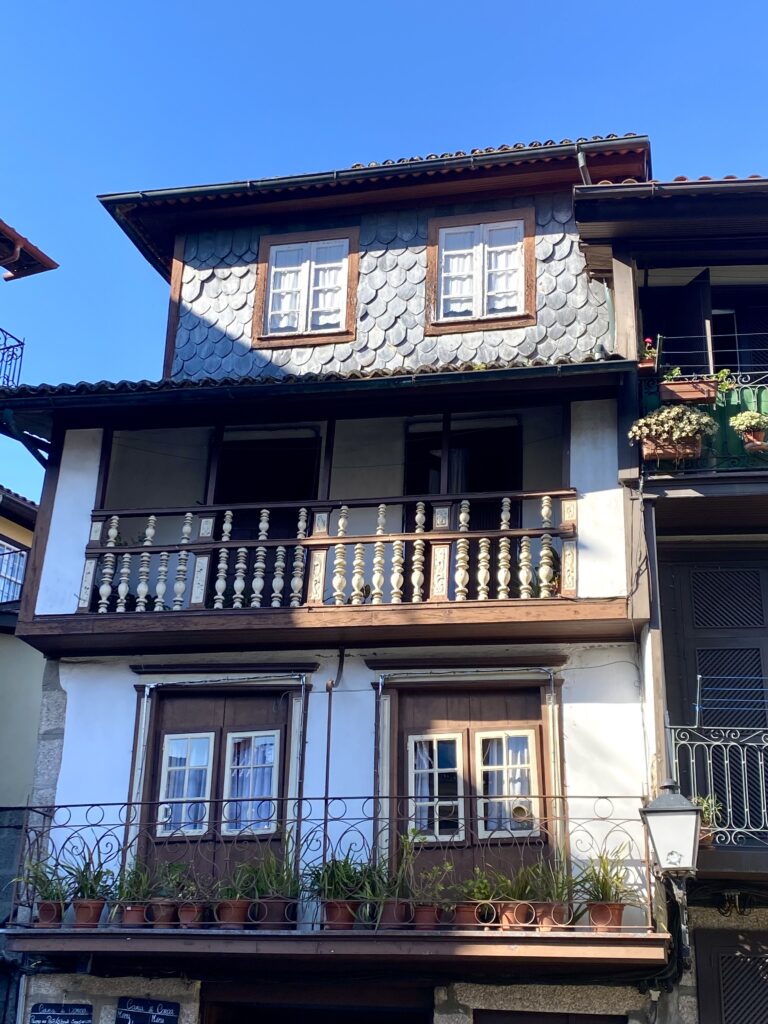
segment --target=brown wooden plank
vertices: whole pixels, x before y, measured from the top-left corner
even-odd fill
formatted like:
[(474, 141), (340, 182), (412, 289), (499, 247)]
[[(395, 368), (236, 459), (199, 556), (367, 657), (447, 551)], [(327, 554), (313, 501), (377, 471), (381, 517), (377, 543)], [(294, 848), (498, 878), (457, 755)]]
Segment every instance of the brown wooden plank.
[(185, 239), (184, 234), (178, 234), (175, 240), (171, 269), (169, 309), (168, 313), (163, 370), (163, 378), (170, 378), (172, 369), (180, 311)]

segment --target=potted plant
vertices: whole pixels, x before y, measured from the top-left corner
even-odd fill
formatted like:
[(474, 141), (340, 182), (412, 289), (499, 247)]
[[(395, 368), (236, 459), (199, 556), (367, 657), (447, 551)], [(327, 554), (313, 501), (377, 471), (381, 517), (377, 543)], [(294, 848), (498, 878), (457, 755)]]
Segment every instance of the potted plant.
[(531, 897), (530, 903), (534, 912), (534, 922), (541, 931), (549, 931), (570, 922), (570, 905), (573, 895), (573, 880), (568, 870), (564, 856), (560, 854), (549, 860), (542, 856), (528, 868)]
[(416, 929), (434, 929), (440, 921), (441, 914), (450, 902), (449, 885), (448, 880), (453, 871), (453, 867), (447, 860), (421, 872), (413, 878), (410, 886), (413, 903), (413, 924)]
[(413, 917), (411, 882), (413, 878), (413, 865), (420, 834), (416, 828), (399, 836), (399, 849), (393, 871), (384, 874), (378, 906), (377, 926), (385, 928), (401, 928), (410, 923)]
[(153, 927), (158, 928), (162, 927), (169, 928), (175, 927), (178, 921), (179, 891), (187, 869), (185, 865), (178, 863), (163, 863), (156, 868), (153, 878), (150, 902), (151, 915)]
[(111, 897), (114, 887), (114, 873), (103, 865), (98, 851), (91, 850), (86, 844), (79, 859), (62, 865), (62, 871), (66, 877), (75, 918), (74, 928), (92, 928), (97, 926), (107, 901)]
[(702, 436), (712, 436), (717, 430), (716, 421), (706, 413), (685, 405), (660, 406), (634, 423), (627, 435), (632, 442), (641, 442), (643, 459), (668, 459), (676, 461), (701, 457)]
[(492, 923), (495, 917), (495, 907), (493, 902), (495, 891), (495, 881), (485, 870), (475, 866), (472, 876), (460, 882), (452, 888), (452, 892), (456, 899), (453, 920), (457, 927), (470, 927), (478, 925), (486, 925)]
[(184, 872), (179, 874), (178, 885), (178, 905), (177, 910), (180, 927), (185, 928), (199, 927), (203, 921), (210, 894), (210, 886), (206, 884), (193, 873), (188, 867)]
[(530, 869), (522, 865), (514, 875), (509, 877), (499, 874), (495, 875), (496, 911), (497, 920), (503, 930), (515, 927), (524, 927), (533, 924), (535, 913), (532, 901), (535, 895)]
[(626, 905), (636, 901), (638, 894), (637, 887), (627, 881), (626, 846), (621, 846), (610, 852), (605, 851), (600, 853), (586, 864), (577, 881), (577, 891), (586, 904), (591, 926), (598, 932), (608, 932), (620, 930)]
[(366, 864), (356, 861), (347, 854), (342, 858), (334, 857), (322, 864), (311, 868), (308, 875), (308, 892), (321, 902), (324, 926), (330, 930), (347, 930), (352, 929), (358, 917), (361, 905), (366, 895)]
[(115, 884), (113, 895), (113, 915), (120, 911), (123, 927), (144, 927), (149, 923), (147, 909), (154, 892), (154, 882), (148, 868), (137, 860), (129, 867), (125, 867), (119, 874)]
[(259, 897), (259, 909), (257, 925), (271, 929), (292, 929), (296, 926), (297, 906), (300, 891), (300, 879), (287, 856), (280, 860), (269, 849), (256, 868), (256, 887)]
[(37, 928), (56, 928), (61, 926), (64, 913), (69, 903), (69, 889), (56, 864), (44, 861), (28, 861), (21, 876), (13, 881), (23, 886), (31, 903), (36, 903), (37, 911), (37, 918), (34, 923)]
[(638, 362), (638, 370), (641, 374), (654, 372), (656, 366), (656, 362), (658, 349), (651, 338), (645, 338), (643, 344), (643, 351)]
[(742, 438), (745, 446), (763, 444), (765, 440), (765, 434), (768, 429), (768, 414), (751, 411), (744, 411), (737, 414), (730, 419), (729, 424)]
[(662, 401), (672, 401), (699, 404), (714, 404), (718, 394), (729, 390), (733, 385), (730, 369), (723, 369), (712, 375), (683, 375), (680, 366), (669, 368), (664, 374), (663, 379), (659, 386), (659, 396)]
[(691, 801), (702, 810), (699, 832), (699, 846), (712, 846), (717, 828), (721, 826), (723, 809), (722, 804), (716, 794), (709, 794), (705, 796), (694, 796)]
[(234, 867), (229, 876), (218, 885), (214, 910), (216, 920), (221, 928), (233, 930), (243, 929), (250, 919), (251, 907), (259, 898), (258, 881), (258, 867), (251, 863), (241, 863)]

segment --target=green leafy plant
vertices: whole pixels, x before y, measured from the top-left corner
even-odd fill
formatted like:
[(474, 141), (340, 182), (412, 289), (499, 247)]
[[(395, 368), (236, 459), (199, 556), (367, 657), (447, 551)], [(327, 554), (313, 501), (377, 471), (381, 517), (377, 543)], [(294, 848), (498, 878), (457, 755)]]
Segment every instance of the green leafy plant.
[(370, 897), (370, 867), (367, 863), (353, 860), (348, 854), (341, 858), (335, 857), (322, 864), (310, 868), (307, 877), (307, 889), (310, 894), (322, 900), (339, 901), (362, 900)]
[(178, 899), (188, 871), (187, 866), (179, 863), (165, 863), (159, 865), (155, 870), (152, 881), (153, 888), (152, 899)]
[(227, 877), (221, 880), (215, 888), (215, 896), (221, 900), (256, 900), (259, 895), (259, 869), (256, 864), (248, 863), (241, 863), (236, 866)]
[(487, 902), (493, 899), (496, 893), (495, 879), (488, 873), (479, 867), (475, 867), (471, 877), (459, 882), (454, 886), (452, 891), (459, 900), (478, 902)]
[(87, 900), (105, 900), (110, 898), (114, 890), (115, 880), (113, 871), (103, 865), (98, 850), (92, 850), (85, 846), (80, 857), (72, 862), (62, 864), (62, 871), (67, 881), (71, 898)]
[(761, 413), (754, 411), (743, 411), (733, 416), (729, 422), (729, 426), (737, 432), (741, 434), (748, 431), (763, 431), (768, 430), (768, 414)]
[(280, 861), (270, 849), (256, 866), (256, 887), (259, 895), (269, 897), (279, 897), (289, 899), (297, 899), (300, 892), (300, 879), (287, 857)]
[(625, 843), (611, 851), (603, 851), (589, 861), (580, 874), (576, 882), (578, 894), (587, 902), (602, 903), (624, 903), (635, 902), (639, 895), (637, 887), (627, 880), (626, 852), (627, 848)]
[(701, 819), (702, 826), (709, 829), (714, 829), (719, 827), (722, 821), (723, 813), (723, 806), (716, 794), (709, 794), (705, 796), (696, 796), (691, 799), (695, 806), (700, 807), (702, 812)]
[(665, 367), (662, 378), (663, 382), (669, 382), (674, 381), (682, 377), (682, 370), (678, 365), (673, 367)]
[(29, 861), (24, 865), (23, 874), (13, 881), (24, 886), (37, 900), (65, 904), (70, 900), (70, 887), (66, 878), (62, 876), (56, 864), (43, 861)]
[(500, 873), (495, 874), (493, 879), (496, 896), (499, 900), (515, 902), (526, 902), (535, 898), (534, 882), (530, 867), (521, 866), (513, 876), (507, 876)]
[(422, 905), (445, 905), (453, 902), (450, 881), (453, 871), (453, 865), (446, 860), (422, 871), (412, 879), (410, 887), (411, 891), (411, 896), (415, 903)]
[(643, 352), (642, 359), (655, 359), (657, 355), (658, 351), (657, 347), (652, 338), (648, 337), (644, 339), (643, 346)]
[(681, 444), (700, 436), (713, 436), (717, 430), (717, 423), (711, 416), (689, 405), (680, 404), (662, 406), (634, 422), (628, 433), (629, 439), (633, 442), (648, 441), (665, 444)]
[(574, 888), (574, 882), (567, 868), (563, 855), (548, 860), (543, 857), (530, 866), (529, 872), (531, 899), (542, 902), (567, 903), (572, 899)]
[(145, 865), (139, 862), (134, 863), (120, 872), (116, 880), (113, 895), (114, 902), (118, 904), (147, 903), (155, 893), (155, 883), (149, 870)]

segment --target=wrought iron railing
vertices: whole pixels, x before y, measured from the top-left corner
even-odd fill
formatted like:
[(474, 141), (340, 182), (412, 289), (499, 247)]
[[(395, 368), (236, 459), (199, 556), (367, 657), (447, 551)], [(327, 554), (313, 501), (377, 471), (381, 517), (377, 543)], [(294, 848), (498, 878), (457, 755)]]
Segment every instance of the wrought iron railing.
[(15, 602), (20, 598), (26, 567), (28, 551), (11, 548), (0, 541), (0, 603)]
[(16, 337), (0, 326), (0, 387), (15, 387), (19, 384), (24, 348), (24, 341)]
[(561, 490), (424, 497), (416, 496), (317, 503), (271, 503), (268, 507), (216, 506), (194, 509), (119, 509), (94, 512), (78, 610), (108, 613), (274, 608), (297, 608), (307, 605), (343, 606), (417, 604), (427, 601), (479, 601), (576, 596), (576, 491)]
[[(289, 800), (261, 799), (210, 802), (186, 798), (186, 803), (61, 806), (28, 810), (10, 927), (150, 928), (191, 927), (245, 932), (255, 928), (320, 932), (348, 929), (372, 936), (383, 930), (410, 928), (440, 933), (466, 929), (491, 936), (514, 930), (644, 933), (654, 930), (647, 842), (639, 819), (640, 797), (528, 797), (434, 800), (428, 809), (415, 798), (356, 797)], [(593, 896), (586, 883), (602, 856), (621, 883), (611, 903), (624, 904), (624, 911), (588, 906)]]

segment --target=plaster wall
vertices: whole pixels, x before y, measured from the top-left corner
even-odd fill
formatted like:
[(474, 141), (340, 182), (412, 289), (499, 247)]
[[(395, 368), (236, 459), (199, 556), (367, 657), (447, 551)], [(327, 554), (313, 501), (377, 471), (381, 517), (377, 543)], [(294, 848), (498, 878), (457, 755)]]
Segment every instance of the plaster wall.
[(624, 511), (622, 489), (618, 483), (617, 426), (615, 401), (611, 399), (573, 402), (571, 408), (570, 485), (578, 491), (578, 571), (577, 596), (581, 598), (601, 598), (627, 595), (627, 582)]
[(19, 1007), (19, 1022), (27, 1021), (34, 1003), (60, 1003), (89, 1004), (93, 1007), (93, 1024), (115, 1024), (118, 998), (130, 997), (172, 1001), (180, 1003), (179, 1024), (198, 1024), (200, 1005), (200, 982), (178, 977), (167, 977), (157, 978), (124, 976), (120, 977), (101, 977), (80, 973), (76, 974), (38, 974), (30, 976), (26, 982), (23, 1005)]
[(17, 543), (24, 547), (29, 548), (32, 542), (33, 533), (25, 527), (21, 526), (12, 520), (0, 515), (0, 536)]
[(2, 711), (0, 718), (0, 806), (23, 806), (28, 802), (32, 789), (36, 755), (44, 663), (43, 655), (12, 635), (0, 634), (0, 704)]
[(67, 614), (76, 612), (84, 564), (84, 553), (90, 534), (90, 518), (95, 502), (103, 431), (98, 429), (68, 431), (65, 437), (48, 538), (37, 597), (36, 614)]

